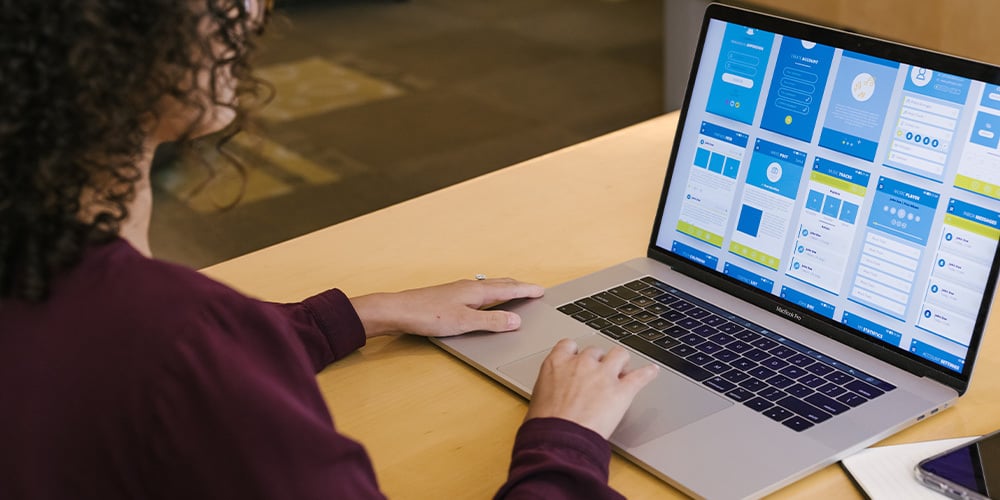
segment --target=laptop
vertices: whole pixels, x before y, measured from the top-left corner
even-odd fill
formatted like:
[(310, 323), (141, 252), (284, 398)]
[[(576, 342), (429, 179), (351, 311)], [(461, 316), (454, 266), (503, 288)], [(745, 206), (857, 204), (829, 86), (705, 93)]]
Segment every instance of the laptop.
[(868, 37), (721, 5), (710, 5), (707, 10), (646, 256), (550, 288), (543, 298), (503, 306), (522, 315), (521, 330), (501, 335), (478, 334), (435, 340), (442, 348), (528, 398), (542, 361), (559, 338), (572, 337), (582, 346), (623, 346), (633, 354), (632, 367), (656, 362), (666, 369), (639, 394), (610, 441), (620, 454), (689, 495), (710, 498), (761, 497), (952, 405), (968, 386), (997, 282), (1000, 221), (1000, 71), (996, 67)]

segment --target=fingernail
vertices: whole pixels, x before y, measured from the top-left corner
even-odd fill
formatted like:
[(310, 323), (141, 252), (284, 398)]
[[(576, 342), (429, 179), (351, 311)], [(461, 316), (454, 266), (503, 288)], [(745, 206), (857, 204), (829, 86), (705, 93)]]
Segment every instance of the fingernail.
[(507, 318), (507, 327), (510, 329), (515, 329), (519, 327), (521, 322), (520, 317), (516, 314), (512, 313), (508, 313)]

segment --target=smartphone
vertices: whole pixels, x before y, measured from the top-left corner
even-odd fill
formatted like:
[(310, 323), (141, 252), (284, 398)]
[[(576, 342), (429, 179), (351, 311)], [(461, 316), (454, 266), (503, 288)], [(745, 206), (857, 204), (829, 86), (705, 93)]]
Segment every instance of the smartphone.
[(915, 467), (916, 476), (925, 485), (934, 490), (956, 499), (1000, 499), (1000, 430), (924, 460)]

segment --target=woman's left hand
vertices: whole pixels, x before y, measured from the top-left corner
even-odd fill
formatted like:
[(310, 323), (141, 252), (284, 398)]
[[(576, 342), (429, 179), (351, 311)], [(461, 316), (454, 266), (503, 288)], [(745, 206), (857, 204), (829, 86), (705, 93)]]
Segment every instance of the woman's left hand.
[(351, 302), (363, 323), (367, 337), (398, 333), (409, 333), (423, 336), (444, 337), (475, 331), (503, 332), (517, 329), (520, 325), (520, 317), (514, 312), (482, 309), (515, 299), (541, 297), (544, 292), (543, 287), (506, 278), (479, 280), (463, 280), (441, 285), (392, 293), (379, 293), (352, 298)]

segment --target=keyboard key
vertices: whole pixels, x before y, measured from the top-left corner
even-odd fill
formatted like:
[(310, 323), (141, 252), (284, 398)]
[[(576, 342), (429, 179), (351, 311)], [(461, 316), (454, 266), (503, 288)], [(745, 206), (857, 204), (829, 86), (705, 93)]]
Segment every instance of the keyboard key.
[(695, 364), (700, 366), (705, 364), (710, 361), (714, 361), (714, 358), (706, 354), (698, 352), (695, 353), (687, 357), (686, 359), (691, 362)]
[(759, 362), (770, 357), (770, 355), (765, 351), (759, 349), (755, 349), (744, 353), (744, 356), (756, 362)]
[(733, 369), (729, 371), (722, 375), (722, 378), (734, 383), (738, 383), (748, 379), (749, 375), (741, 371)]
[(813, 358), (800, 353), (786, 359), (790, 363), (801, 368), (807, 366), (813, 362)]
[(781, 359), (773, 357), (770, 357), (760, 362), (761, 365), (765, 366), (774, 370), (778, 370), (787, 366), (789, 366), (787, 362)]
[(730, 362), (740, 357), (739, 354), (736, 353), (727, 349), (714, 354), (716, 358), (724, 362)]
[(711, 341), (707, 341), (697, 346), (699, 351), (709, 354), (714, 354), (724, 349), (723, 347)]
[(631, 290), (641, 290), (649, 287), (648, 285), (638, 280), (637, 280), (624, 284), (623, 286)]
[(617, 308), (616, 307), (617, 311), (623, 314), (629, 315), (636, 314), (644, 309), (630, 303), (624, 305)]
[(656, 330), (661, 331), (665, 330), (674, 324), (664, 319), (657, 319), (647, 323), (649, 327)]
[(765, 383), (757, 379), (753, 378), (749, 378), (738, 384), (742, 387), (748, 390), (753, 392), (757, 392), (767, 387)]
[(644, 308), (656, 303), (653, 299), (643, 296), (631, 300), (630, 303), (639, 307)]
[(726, 345), (736, 340), (727, 334), (721, 332), (712, 336), (708, 339), (721, 345)]
[(658, 346), (645, 341), (634, 336), (630, 336), (621, 340), (622, 343), (655, 360), (697, 381), (702, 381), (712, 376), (712, 373)]
[(701, 325), (701, 323), (695, 319), (686, 317), (675, 321), (677, 325), (687, 329), (691, 330)]
[(836, 400), (840, 402), (848, 405), (852, 407), (855, 407), (860, 405), (867, 401), (867, 399), (855, 393), (851, 392), (848, 392), (836, 398)]
[(805, 376), (798, 379), (798, 382), (814, 389), (826, 384), (827, 382), (826, 380), (820, 377), (815, 375), (810, 374)]
[(705, 342), (705, 340), (702, 336), (692, 333), (683, 336), (677, 339), (686, 344), (694, 346), (699, 344)]
[(850, 408), (848, 406), (838, 402), (822, 394), (816, 393), (804, 398), (806, 402), (810, 403), (819, 408), (835, 415), (842, 413)]
[(776, 401), (783, 398), (787, 396), (787, 393), (779, 389), (773, 387), (769, 387), (762, 390), (758, 391), (758, 395), (770, 401)]
[(684, 300), (679, 300), (675, 302), (670, 306), (675, 310), (684, 312), (689, 310), (695, 308), (694, 304), (691, 303)]
[(584, 309), (576, 304), (569, 303), (571, 304), (566, 304), (557, 308), (561, 312), (568, 315), (572, 315), (579, 312)]
[(610, 322), (602, 318), (597, 318), (586, 323), (586, 324), (592, 328), (599, 330), (606, 328), (614, 325)]
[(778, 371), (782, 374), (792, 379), (797, 379), (807, 374), (804, 370), (794, 365), (790, 365)]
[(607, 318), (606, 319), (616, 325), (621, 325), (632, 321), (631, 317), (622, 313), (618, 313)]
[(601, 292), (590, 297), (598, 302), (600, 302), (612, 308), (616, 308), (623, 305), (628, 302), (625, 300), (610, 294), (607, 292)]
[(776, 402), (777, 404), (808, 420), (813, 423), (820, 423), (829, 419), (832, 415), (809, 404), (792, 397), (786, 397)]
[(835, 370), (834, 368), (824, 363), (817, 362), (807, 367), (806, 366), (806, 370), (812, 373), (820, 376), (824, 376)]
[(622, 326), (623, 328), (631, 333), (638, 333), (647, 329), (645, 324), (637, 321), (633, 321)]
[(667, 336), (663, 333), (652, 329), (648, 329), (636, 334), (636, 335), (645, 340), (652, 342), (661, 339)]
[(884, 392), (866, 383), (859, 380), (854, 381), (849, 383), (844, 387), (866, 398), (871, 399), (884, 394)]
[(671, 310), (661, 314), (661, 318), (674, 322), (678, 321), (687, 317), (682, 311)]
[(776, 406), (772, 406), (771, 408), (766, 410), (761, 413), (767, 417), (779, 422), (787, 419), (793, 415), (793, 413), (783, 408)]
[(691, 330), (705, 337), (709, 337), (718, 334), (719, 332), (717, 329), (711, 326), (702, 324), (702, 325), (696, 327)]
[[(762, 412), (773, 406), (773, 403), (759, 397), (756, 397), (744, 402), (744, 405), (758, 412)], [(783, 411), (788, 411), (786, 410), (780, 409)]]
[(702, 322), (706, 324), (711, 326), (716, 327), (724, 323), (729, 323), (723, 318), (715, 314), (711, 314), (701, 319)]
[(663, 331), (667, 335), (675, 338), (679, 338), (689, 334), (690, 332), (685, 329), (675, 325)]
[(685, 312), (691, 317), (700, 319), (711, 315), (711, 313), (704, 309), (696, 307)]
[(654, 314), (659, 315), (663, 314), (671, 310), (666, 306), (662, 304), (658, 303), (657, 304), (653, 304), (647, 307), (646, 310)]
[(789, 419), (782, 422), (782, 424), (788, 427), (797, 432), (803, 431), (813, 426), (813, 424), (806, 420), (798, 416), (794, 416)]
[(772, 355), (780, 358), (785, 359), (797, 353), (798, 352), (788, 347), (779, 345), (779, 346), (769, 351)]
[(742, 353), (755, 349), (751, 345), (746, 343), (742, 341), (737, 340), (733, 342), (726, 345), (727, 348), (735, 352)]
[(724, 394), (728, 397), (738, 402), (746, 401), (754, 397), (753, 393), (745, 389), (738, 387)]
[(732, 334), (736, 338), (745, 342), (751, 343), (757, 339), (761, 338), (761, 335), (755, 332), (739, 327), (740, 329), (734, 332), (726, 332)]
[(678, 356), (682, 357), (686, 357), (698, 351), (693, 347), (684, 344), (680, 344), (670, 349), (670, 353), (671, 352)]
[(846, 373), (839, 371), (835, 371), (823, 377), (829, 381), (839, 385), (843, 385), (855, 379), (850, 375)]
[(777, 346), (777, 343), (767, 338), (762, 337), (752, 342), (752, 346), (753, 345), (763, 350), (769, 350)]
[(817, 391), (821, 393), (831, 397), (836, 397), (848, 391), (840, 386), (836, 385), (832, 383), (826, 383), (826, 384), (817, 388)]
[(637, 321), (646, 322), (650, 322), (654, 320), (660, 319), (660, 317), (648, 311), (645, 310), (638, 312), (631, 317)]
[(661, 289), (662, 290), (667, 290), (671, 288), (668, 285), (657, 279), (649, 276), (645, 276), (639, 280), (650, 285)]
[(809, 395), (815, 392), (810, 388), (801, 384), (796, 384), (786, 388), (785, 391), (794, 396), (800, 398), (804, 398)]
[(585, 297), (574, 302), (576, 305), (580, 306), (601, 317), (608, 317), (617, 313), (616, 310), (608, 306), (589, 297)]
[(733, 367), (739, 369), (743, 371), (747, 371), (759, 365), (751, 361), (744, 358), (740, 358), (735, 360), (730, 363)]
[(619, 286), (611, 289), (606, 292), (626, 301), (639, 297), (640, 295), (632, 290), (627, 288), (623, 286)]
[(721, 331), (728, 334), (735, 336), (736, 338), (740, 338), (739, 335), (746, 331), (744, 328), (731, 322), (726, 322), (719, 325), (713, 325)]
[(601, 330), (601, 333), (611, 338), (616, 339), (620, 339), (629, 335), (631, 335), (619, 326), (611, 326)]
[(734, 388), (735, 388), (735, 384), (724, 379), (718, 376), (714, 376), (703, 382), (703, 384), (719, 392), (724, 393)]
[(680, 343), (677, 339), (667, 336), (665, 336), (653, 342), (657, 345), (665, 349), (669, 349), (675, 346), (680, 345)]
[(784, 376), (779, 374), (767, 379), (767, 382), (773, 386), (777, 387), (782, 389), (794, 384), (794, 381)]
[(772, 376), (776, 375), (776, 372), (765, 367), (757, 366), (747, 371), (750, 375), (758, 379), (765, 380), (772, 377)]
[(585, 310), (581, 310), (581, 311), (577, 313), (572, 315), (571, 317), (578, 320), (582, 322), (586, 322), (597, 318), (597, 315), (589, 311)]
[(662, 307), (667, 307), (679, 300), (678, 298), (672, 295), (668, 294), (661, 294), (653, 299), (658, 303), (653, 306), (658, 305)]
[(637, 290), (638, 293), (648, 298), (652, 299), (663, 294), (662, 290), (654, 287), (650, 287), (642, 290)]
[(712, 372), (712, 373), (719, 374), (731, 369), (729, 365), (717, 360), (714, 360), (702, 366), (706, 369)]

